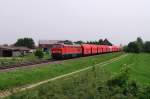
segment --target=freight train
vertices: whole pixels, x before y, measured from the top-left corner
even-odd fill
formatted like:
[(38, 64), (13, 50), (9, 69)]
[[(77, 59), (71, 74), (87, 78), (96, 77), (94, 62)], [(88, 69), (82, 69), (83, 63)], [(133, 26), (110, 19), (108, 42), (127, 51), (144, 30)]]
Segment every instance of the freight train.
[(121, 51), (121, 47), (117, 46), (100, 45), (90, 44), (73, 45), (60, 44), (57, 44), (53, 45), (53, 46), (51, 50), (51, 54), (53, 59), (65, 59), (77, 57), (87, 56), (94, 55), (102, 54), (106, 53), (119, 52)]

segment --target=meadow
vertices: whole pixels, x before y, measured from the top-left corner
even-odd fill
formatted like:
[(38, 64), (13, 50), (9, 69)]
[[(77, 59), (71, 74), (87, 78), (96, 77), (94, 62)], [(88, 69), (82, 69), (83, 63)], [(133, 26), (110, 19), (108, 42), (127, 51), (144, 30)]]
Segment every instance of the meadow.
[(103, 67), (99, 66), (93, 66), (93, 68), (83, 72), (74, 75), (69, 77), (64, 78), (45, 84), (39, 86), (30, 90), (15, 94), (7, 98), (16, 99), (24, 99), (28, 98), (33, 99), (61, 99), (73, 99), (120, 99), (149, 99), (150, 97), (150, 85), (149, 87), (150, 81), (149, 77), (150, 73), (150, 61), (149, 63), (150, 58), (150, 54), (142, 53), (140, 54), (128, 54), (128, 56), (123, 58), (116, 62), (114, 62), (110, 64)]
[(71, 60), (67, 60), (61, 63), (57, 64), (51, 64), (43, 66), (27, 69), (24, 68), (15, 70), (16, 71), (2, 72), (0, 74), (0, 90), (2, 90), (11, 89), (11, 88), (23, 86), (34, 83), (44, 80), (52, 78), (60, 75), (65, 74), (88, 67), (102, 62), (107, 61), (111, 59), (119, 56), (125, 53), (108, 53), (110, 54), (105, 54), (93, 56), (87, 57), (82, 57), (77, 59)]
[(50, 82), (46, 84), (39, 86), (36, 88), (23, 92), (15, 94), (7, 98), (14, 99), (93, 99), (93, 97), (97, 97), (93, 95), (99, 91), (95, 90), (98, 86), (100, 87), (103, 83), (103, 81), (108, 80), (110, 78), (110, 74), (105, 72), (102, 70), (98, 68), (93, 68), (84, 72), (79, 73), (69, 77), (60, 79), (53, 82)]
[[(39, 59), (33, 54), (35, 53), (29, 53), (23, 56), (13, 57), (0, 57), (0, 66), (4, 66), (8, 65), (19, 64), (19, 63), (31, 61), (31, 62), (34, 61), (38, 61)], [(45, 52), (44, 53), (43, 61), (45, 59), (50, 59), (51, 58), (50, 54), (49, 54)]]
[(105, 66), (104, 68), (114, 74), (120, 71), (121, 68), (128, 66), (129, 68), (129, 73), (131, 77), (130, 79), (137, 81), (139, 84), (146, 85), (150, 84), (150, 77), (149, 79), (150, 75), (150, 54), (145, 53), (142, 53), (138, 54), (129, 54), (126, 58), (122, 59), (117, 62), (113, 63), (110, 65)]

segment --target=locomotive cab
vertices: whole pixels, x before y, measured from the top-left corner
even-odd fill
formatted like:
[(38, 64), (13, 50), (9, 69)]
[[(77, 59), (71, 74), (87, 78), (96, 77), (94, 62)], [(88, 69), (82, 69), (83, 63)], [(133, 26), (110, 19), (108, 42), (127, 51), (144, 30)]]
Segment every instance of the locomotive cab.
[(78, 57), (82, 55), (82, 49), (80, 45), (74, 45), (60, 44), (57, 44), (53, 45), (53, 46), (51, 50), (52, 54), (52, 58), (55, 59), (64, 59)]
[(52, 46), (51, 53), (53, 59), (61, 59), (62, 57), (62, 48), (65, 47), (61, 44), (56, 44)]

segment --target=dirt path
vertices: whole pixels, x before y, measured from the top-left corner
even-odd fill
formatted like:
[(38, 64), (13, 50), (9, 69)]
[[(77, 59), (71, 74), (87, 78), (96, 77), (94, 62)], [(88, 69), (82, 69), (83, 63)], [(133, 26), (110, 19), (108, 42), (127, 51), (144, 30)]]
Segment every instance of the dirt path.
[[(38, 86), (49, 82), (52, 81), (62, 78), (73, 75), (74, 74), (84, 71), (85, 71), (92, 68), (93, 66), (89, 66), (89, 67), (75, 71), (70, 73), (58, 76), (50, 79), (46, 80), (33, 84), (29, 85), (25, 87), (19, 88), (14, 88), (13, 90), (9, 91), (9, 90), (4, 92), (0, 92), (0, 98), (8, 97), (9, 96), (13, 94), (14, 93), (25, 91), (25, 90), (37, 87)], [(100, 63), (95, 65), (94, 66), (99, 66), (103, 67), (107, 65), (117, 61), (121, 59), (122, 58), (126, 57), (128, 54), (124, 54), (126, 55), (122, 55), (118, 57), (112, 59), (105, 62)]]

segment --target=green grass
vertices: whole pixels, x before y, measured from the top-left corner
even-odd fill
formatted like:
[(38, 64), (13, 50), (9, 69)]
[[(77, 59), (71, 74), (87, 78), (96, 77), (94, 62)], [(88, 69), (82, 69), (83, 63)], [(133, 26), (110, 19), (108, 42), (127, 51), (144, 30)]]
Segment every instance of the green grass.
[(124, 53), (109, 53), (111, 54), (106, 54), (94, 56), (88, 57), (83, 57), (78, 59), (72, 60), (68, 60), (62, 63), (58, 64), (51, 64), (44, 66), (43, 66), (36, 68), (24, 69), (20, 69), (13, 71), (0, 73), (0, 90), (4, 90), (6, 89), (15, 87), (20, 86), (37, 82), (43, 80), (58, 76), (59, 75), (65, 74), (71, 72), (96, 64), (101, 62), (108, 61), (108, 60), (119, 56), (123, 54)]
[(144, 85), (146, 84), (150, 84), (150, 77), (149, 79), (150, 75), (150, 54), (144, 53), (140, 53), (142, 54), (130, 54), (125, 58), (122, 59), (117, 62), (113, 63), (110, 65), (105, 66), (104, 68), (109, 71), (113, 73), (115, 73), (119, 72), (121, 68), (126, 66), (127, 64), (129, 68), (129, 71), (130, 79), (135, 80), (140, 84)]
[[(20, 63), (28, 61), (35, 61), (40, 60), (32, 53), (30, 53), (24, 56), (12, 57), (0, 57), (0, 66), (4, 66), (9, 65)], [(45, 52), (44, 55), (43, 59), (50, 59), (51, 58), (50, 54)]]
[[(149, 91), (143, 94), (142, 93), (144, 90), (145, 85), (150, 84), (150, 78), (149, 80), (150, 70), (150, 61), (149, 63), (150, 58), (150, 54), (142, 53), (140, 54), (130, 54), (126, 57), (123, 58), (116, 62), (111, 63), (113, 64), (105, 65), (102, 69), (100, 66), (96, 66), (96, 67), (80, 73), (73, 75), (69, 77), (62, 78), (55, 81), (44, 84), (30, 90), (15, 94), (8, 98), (15, 99), (24, 99), (28, 98), (33, 99), (60, 99), (61, 96), (61, 99), (123, 99), (135, 99), (143, 96), (144, 98), (139, 98), (141, 99), (145, 99), (147, 93), (149, 96)], [(118, 76), (118, 75), (122, 69), (128, 67), (129, 67), (129, 81), (126, 81), (128, 85), (120, 87), (121, 86), (116, 86), (116, 81), (113, 86), (112, 88), (108, 87), (107, 82), (111, 80), (114, 75)], [(94, 60), (101, 59), (99, 56), (90, 57), (92, 60), (85, 59), (89, 61), (92, 61), (87, 64), (93, 63)], [(132, 80), (135, 80), (138, 85), (139, 85), (136, 90), (136, 85), (131, 83)], [(123, 92), (125, 91), (129, 92), (126, 96)], [(134, 91), (139, 94), (135, 95), (134, 96)], [(83, 59), (79, 60), (82, 61), (82, 60)], [(106, 59), (104, 56), (103, 57)]]
[(104, 71), (100, 68), (99, 67), (95, 67), (95, 69), (90, 69), (86, 71), (78, 73), (78, 74), (73, 75), (69, 77), (62, 78), (58, 80), (53, 81), (46, 84), (41, 85), (37, 87), (24, 92), (19, 93), (15, 94), (7, 99), (99, 99), (97, 95), (97, 91), (98, 87), (101, 87), (103, 82), (104, 81), (108, 80), (110, 78), (110, 74)]
[(3, 58), (5, 57), (0, 57), (0, 66), (6, 66), (6, 65), (18, 63), (22, 61), (22, 58), (18, 57), (11, 57)]

